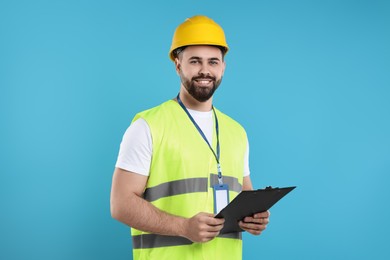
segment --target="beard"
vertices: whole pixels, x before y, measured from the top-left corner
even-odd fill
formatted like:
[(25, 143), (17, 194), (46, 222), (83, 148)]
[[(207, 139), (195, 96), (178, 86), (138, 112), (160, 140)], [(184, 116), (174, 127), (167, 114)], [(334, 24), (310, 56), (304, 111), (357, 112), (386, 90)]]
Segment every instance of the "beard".
[[(211, 76), (206, 76), (202, 75), (194, 77), (190, 79), (186, 77), (180, 71), (179, 75), (180, 74), (181, 81), (183, 85), (191, 96), (195, 99), (200, 102), (205, 102), (211, 98), (216, 90), (219, 86), (222, 80), (222, 76), (220, 79), (216, 80), (216, 78)], [(202, 79), (206, 79), (211, 81), (212, 82), (212, 86), (211, 87), (203, 86), (198, 86), (197, 84), (197, 80), (201, 80)]]

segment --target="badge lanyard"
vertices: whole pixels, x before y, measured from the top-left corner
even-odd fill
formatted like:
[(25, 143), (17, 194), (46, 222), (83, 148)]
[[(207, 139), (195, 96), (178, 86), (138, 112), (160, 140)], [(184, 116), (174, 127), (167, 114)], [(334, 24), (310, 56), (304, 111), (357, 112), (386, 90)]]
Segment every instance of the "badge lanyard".
[(189, 118), (197, 129), (200, 134), (205, 141), (208, 145), (214, 156), (217, 162), (218, 178), (219, 185), (223, 185), (222, 175), (221, 170), (221, 166), (219, 161), (220, 155), (219, 133), (218, 119), (215, 110), (213, 106), (212, 107), (215, 119), (215, 125), (217, 141), (216, 153), (208, 141), (205, 135), (199, 126), (195, 121), (187, 109), (182, 102), (179, 96), (180, 92), (177, 96), (177, 100), (179, 104), (183, 109), (185, 111)]

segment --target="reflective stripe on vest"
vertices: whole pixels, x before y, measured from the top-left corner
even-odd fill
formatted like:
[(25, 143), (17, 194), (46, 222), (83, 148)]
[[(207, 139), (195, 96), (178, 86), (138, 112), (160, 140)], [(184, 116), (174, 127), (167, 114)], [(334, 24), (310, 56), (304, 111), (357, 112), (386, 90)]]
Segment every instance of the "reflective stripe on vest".
[(172, 196), (181, 194), (197, 192), (207, 192), (207, 186), (208, 178), (190, 178), (188, 179), (178, 180), (165, 183), (152, 187), (145, 189), (144, 195), (144, 199), (150, 202), (160, 199), (160, 198)]
[[(149, 248), (154, 248), (171, 246), (188, 245), (192, 244), (193, 242), (183, 237), (173, 236), (168, 236), (152, 234), (143, 234), (141, 235), (134, 236), (132, 237), (133, 247), (134, 249)], [(217, 237), (221, 238), (242, 239), (242, 235), (240, 231), (235, 233), (231, 233), (218, 235)]]
[[(190, 178), (188, 179), (178, 180), (161, 184), (156, 186), (145, 189), (144, 195), (144, 199), (150, 202), (166, 197), (183, 194), (197, 192), (207, 192), (207, 188), (208, 178)], [(242, 191), (242, 185), (239, 183), (237, 178), (228, 176), (224, 177), (224, 183), (229, 185), (229, 190), (234, 191), (238, 193)], [(210, 187), (218, 183), (218, 174), (210, 174)]]

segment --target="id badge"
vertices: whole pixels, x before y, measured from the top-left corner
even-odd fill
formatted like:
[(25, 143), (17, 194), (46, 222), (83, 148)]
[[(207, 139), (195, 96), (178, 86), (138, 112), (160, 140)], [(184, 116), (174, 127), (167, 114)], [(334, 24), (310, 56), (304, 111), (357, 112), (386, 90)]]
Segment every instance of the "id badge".
[(229, 188), (227, 184), (215, 184), (214, 186), (213, 184), (214, 196), (214, 214), (216, 214), (218, 213), (224, 208), (228, 205), (229, 201)]

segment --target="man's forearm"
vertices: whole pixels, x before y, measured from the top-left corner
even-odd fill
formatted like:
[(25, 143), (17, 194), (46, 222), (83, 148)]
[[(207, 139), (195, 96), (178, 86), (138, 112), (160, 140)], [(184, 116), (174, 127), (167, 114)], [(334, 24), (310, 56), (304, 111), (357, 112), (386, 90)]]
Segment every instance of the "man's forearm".
[(126, 198), (118, 198), (118, 201), (113, 202), (112, 212), (112, 216), (116, 219), (129, 226), (143, 231), (157, 234), (177, 236), (185, 236), (185, 223), (187, 219), (164, 212), (157, 208), (149, 202), (133, 193)]

